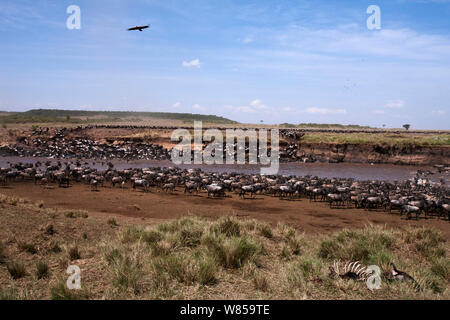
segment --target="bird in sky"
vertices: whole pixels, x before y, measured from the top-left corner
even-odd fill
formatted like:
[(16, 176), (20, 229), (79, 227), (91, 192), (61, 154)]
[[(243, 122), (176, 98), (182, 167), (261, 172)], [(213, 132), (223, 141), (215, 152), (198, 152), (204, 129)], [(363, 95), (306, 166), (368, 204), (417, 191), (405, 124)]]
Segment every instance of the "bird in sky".
[(130, 28), (127, 30), (130, 31), (139, 30), (141, 32), (144, 30), (142, 29), (146, 29), (150, 27), (147, 25), (145, 26), (138, 26)]

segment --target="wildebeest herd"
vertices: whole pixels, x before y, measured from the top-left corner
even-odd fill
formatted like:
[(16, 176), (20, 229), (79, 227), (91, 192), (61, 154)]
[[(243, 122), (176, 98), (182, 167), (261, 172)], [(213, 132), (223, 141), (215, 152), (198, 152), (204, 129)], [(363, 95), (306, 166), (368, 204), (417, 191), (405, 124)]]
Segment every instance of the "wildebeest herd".
[[(74, 159), (78, 158), (108, 160), (116, 159), (129, 160), (170, 160), (172, 151), (156, 143), (152, 143), (144, 141), (112, 141), (100, 142), (90, 138), (85, 135), (86, 131), (92, 129), (125, 129), (130, 130), (143, 128), (134, 126), (80, 126), (71, 128), (37, 128), (30, 134), (26, 136), (19, 136), (15, 144), (0, 146), (0, 154), (8, 156), (35, 157), (41, 157), (57, 159)], [(289, 162), (293, 161), (310, 162), (315, 162), (318, 160), (312, 155), (298, 155), (298, 144), (291, 142), (286, 146), (282, 146), (279, 155), (280, 162)], [(282, 129), (279, 134), (284, 137), (295, 138), (299, 139), (303, 135), (286, 129)], [(247, 161), (249, 156), (249, 150), (246, 146), (245, 151)], [(167, 127), (149, 127), (149, 129), (155, 129), (160, 128), (167, 129)], [(237, 157), (237, 151), (234, 149), (234, 156)], [(236, 143), (233, 148), (237, 148)], [(224, 151), (226, 146), (224, 143)]]
[(84, 183), (95, 191), (118, 187), (149, 192), (156, 190), (171, 192), (182, 190), (185, 195), (204, 193), (209, 198), (229, 197), (234, 194), (242, 199), (254, 198), (260, 195), (276, 197), (282, 200), (308, 199), (312, 202), (327, 202), (331, 208), (362, 208), (366, 210), (383, 210), (390, 213), (405, 214), (408, 219), (414, 217), (450, 219), (450, 193), (443, 183), (433, 183), (423, 176), (423, 172), (418, 172), (414, 178), (403, 182), (373, 181), (359, 181), (349, 178), (323, 178), (308, 176), (303, 177), (274, 175), (270, 176), (255, 174), (229, 173), (207, 173), (197, 169), (182, 169), (177, 167), (131, 168), (118, 171), (111, 162), (106, 163), (108, 169), (100, 170), (90, 166), (87, 162), (73, 161), (65, 163), (48, 161), (44, 163), (9, 163), (9, 167), (0, 168), (0, 184), (4, 185), (19, 181), (28, 180), (43, 185), (56, 184), (60, 187), (67, 187), (75, 183)]

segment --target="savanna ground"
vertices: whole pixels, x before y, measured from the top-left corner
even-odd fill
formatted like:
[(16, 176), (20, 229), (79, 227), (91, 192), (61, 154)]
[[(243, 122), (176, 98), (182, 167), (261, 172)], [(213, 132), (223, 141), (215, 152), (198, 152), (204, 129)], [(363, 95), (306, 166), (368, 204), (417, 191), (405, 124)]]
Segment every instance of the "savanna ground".
[[(207, 199), (205, 194), (188, 196), (179, 191), (168, 194), (154, 191), (147, 193), (101, 187), (99, 192), (92, 192), (88, 186), (77, 183), (70, 188), (43, 188), (32, 183), (14, 183), (0, 191), (0, 299), (7, 299), (449, 299), (450, 264), (449, 259), (450, 222), (436, 219), (408, 221), (396, 214), (352, 209), (331, 209), (324, 203), (310, 203), (306, 199), (291, 201), (262, 196), (252, 200), (243, 200), (235, 196), (224, 199)], [(420, 290), (408, 283), (383, 281), (381, 290), (369, 291), (364, 282), (328, 278), (328, 270), (334, 259), (358, 260), (367, 265), (374, 264), (389, 271), (389, 262), (395, 262), (398, 268), (411, 274), (420, 284)], [(380, 133), (376, 134), (320, 132), (310, 131), (303, 138), (303, 142), (412, 144), (446, 146), (450, 144), (448, 133)], [(21, 115), (0, 126), (1, 144), (15, 143), (18, 136), (30, 134), (33, 128), (40, 125), (52, 127), (75, 126), (85, 123), (118, 124), (136, 124), (133, 118), (115, 119), (101, 115), (74, 116), (41, 122), (37, 115), (28, 115), (24, 122)], [(141, 138), (170, 147), (171, 130), (132, 129), (134, 130), (102, 129), (87, 132), (92, 139), (117, 138)], [(81, 267), (82, 290), (69, 291), (65, 284), (67, 266), (72, 264)], [(138, 125), (187, 126), (186, 119), (165, 119), (141, 118)], [(221, 123), (222, 127), (251, 128), (257, 125)], [(218, 127), (213, 122), (205, 127)]]
[[(302, 231), (282, 219), (274, 219), (269, 223), (251, 216), (239, 217), (210, 202), (208, 208), (211, 213), (223, 210), (221, 214), (204, 217), (193, 209), (189, 216), (182, 210), (178, 216), (152, 217), (150, 213), (128, 215), (90, 210), (73, 209), (48, 201), (27, 200), (14, 196), (1, 195), (0, 200), (0, 298), (5, 299), (449, 299), (450, 266), (448, 236), (432, 227), (431, 221), (411, 223), (396, 218), (400, 227), (366, 223), (366, 227), (358, 226), (333, 231), (324, 229)], [(383, 282), (380, 290), (369, 291), (365, 282), (330, 278), (328, 268), (335, 259), (360, 261), (366, 265), (374, 264), (390, 271), (389, 262), (395, 262), (398, 268), (411, 274), (420, 284), (420, 289), (407, 282)], [(67, 277), (66, 270), (69, 265), (78, 265), (81, 270), (82, 290), (68, 290), (65, 284)], [(72, 197), (83, 207), (82, 189), (72, 192)], [(175, 196), (161, 194), (157, 195), (168, 200), (167, 208), (174, 202)], [(108, 192), (101, 192), (90, 194), (97, 199)], [(136, 201), (131, 191), (124, 191), (132, 200)], [(248, 200), (249, 206), (259, 200)], [(435, 221), (445, 226), (447, 221)], [(140, 211), (140, 205), (135, 205), (135, 210)], [(298, 216), (305, 214), (299, 209)]]

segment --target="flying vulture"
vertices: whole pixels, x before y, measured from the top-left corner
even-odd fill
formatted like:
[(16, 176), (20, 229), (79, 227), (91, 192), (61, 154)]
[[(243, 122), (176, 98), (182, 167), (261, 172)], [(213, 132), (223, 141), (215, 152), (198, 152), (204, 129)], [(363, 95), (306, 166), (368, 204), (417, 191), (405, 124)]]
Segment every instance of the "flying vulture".
[(143, 29), (145, 29), (149, 28), (148, 24), (147, 26), (138, 26), (130, 28), (127, 30), (130, 31), (139, 30), (141, 33)]

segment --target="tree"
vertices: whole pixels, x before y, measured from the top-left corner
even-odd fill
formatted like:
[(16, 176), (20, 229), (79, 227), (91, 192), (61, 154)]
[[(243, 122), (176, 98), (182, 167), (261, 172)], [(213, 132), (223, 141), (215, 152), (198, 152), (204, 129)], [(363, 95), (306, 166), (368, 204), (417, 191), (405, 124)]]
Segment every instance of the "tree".
[(404, 124), (403, 127), (407, 130), (409, 130), (410, 126), (410, 124)]

